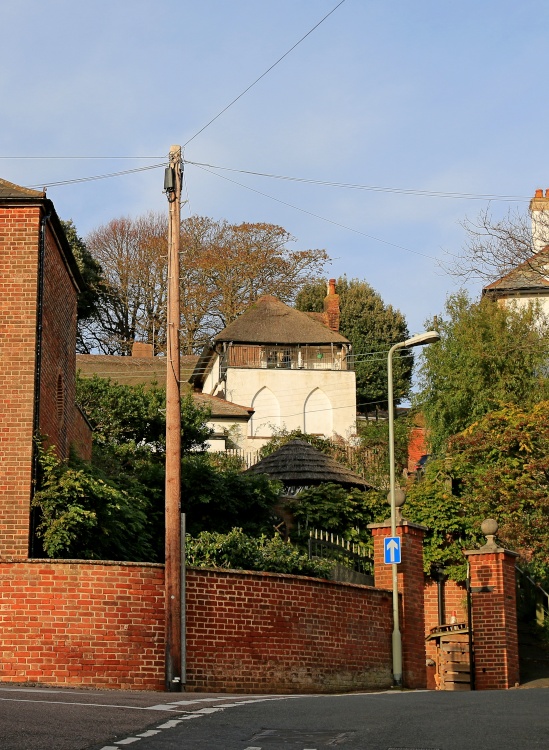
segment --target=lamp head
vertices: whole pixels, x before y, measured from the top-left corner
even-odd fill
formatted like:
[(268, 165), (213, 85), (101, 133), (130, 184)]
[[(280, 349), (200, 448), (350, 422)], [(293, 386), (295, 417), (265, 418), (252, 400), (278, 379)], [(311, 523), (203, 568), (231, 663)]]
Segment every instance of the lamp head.
[(406, 348), (434, 343), (440, 340), (440, 335), (437, 331), (429, 331), (418, 334), (405, 341), (403, 345)]

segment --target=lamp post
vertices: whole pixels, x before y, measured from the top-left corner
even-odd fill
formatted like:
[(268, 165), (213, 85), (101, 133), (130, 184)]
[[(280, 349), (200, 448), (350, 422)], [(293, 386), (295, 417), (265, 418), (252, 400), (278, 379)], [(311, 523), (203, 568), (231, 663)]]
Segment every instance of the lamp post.
[[(388, 355), (388, 405), (389, 427), (389, 461), (390, 483), (391, 536), (396, 537), (397, 504), (396, 499), (394, 422), (393, 370), (393, 355), (396, 350), (402, 348), (409, 348), (434, 343), (440, 339), (440, 334), (435, 331), (428, 331), (417, 335), (403, 342), (397, 343), (390, 348)], [(393, 682), (396, 687), (402, 686), (402, 643), (399, 620), (398, 582), (397, 565), (392, 564), (392, 584), (393, 622), (392, 645), (393, 673)]]

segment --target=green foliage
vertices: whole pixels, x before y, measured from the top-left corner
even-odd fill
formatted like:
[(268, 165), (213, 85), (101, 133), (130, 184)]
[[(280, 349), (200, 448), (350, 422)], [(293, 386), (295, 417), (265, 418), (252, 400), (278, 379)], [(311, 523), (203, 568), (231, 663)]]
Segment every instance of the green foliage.
[(153, 552), (151, 529), (148, 520), (150, 505), (145, 495), (140, 493), (137, 482), (128, 481), (127, 490), (108, 479), (100, 470), (74, 458), (70, 462), (63, 462), (58, 459), (53, 448), (46, 451), (38, 446), (41, 475), (40, 488), (34, 495), (32, 506), (40, 510), (40, 521), (36, 531), (48, 556), (61, 558), (104, 559), (145, 561), (151, 559)]
[(309, 535), (309, 529), (322, 529), (338, 535), (347, 541), (360, 542), (371, 552), (373, 551), (371, 534), (367, 527), (369, 523), (384, 520), (388, 514), (388, 507), (383, 493), (375, 490), (363, 492), (357, 489), (348, 489), (336, 484), (326, 483), (302, 491), (285, 506), (292, 513), (296, 527), (292, 532), (292, 540), (306, 543)]
[(238, 524), (248, 534), (258, 534), (272, 531), (274, 519), (273, 510), (279, 495), (279, 485), (269, 480), (265, 475), (243, 474), (241, 464), (230, 459), (224, 460), (214, 454), (204, 453), (192, 453), (183, 457), (182, 468), (182, 506), (187, 515), (187, 527), (192, 536), (204, 531), (227, 532)]
[[(165, 390), (155, 385), (147, 387), (143, 385), (121, 385), (110, 380), (95, 376), (89, 379), (77, 378), (77, 401), (92, 425), (94, 443), (103, 445), (128, 443), (148, 445), (155, 452), (163, 452), (165, 439)], [(182, 452), (187, 452), (194, 449), (201, 448), (211, 433), (205, 424), (209, 415), (207, 411), (195, 405), (190, 393), (182, 401)]]
[[(354, 469), (360, 471), (367, 481), (375, 487), (382, 488), (388, 488), (389, 484), (389, 424), (387, 419), (369, 419), (359, 423), (359, 443), (354, 452), (355, 460)], [(408, 460), (408, 447), (411, 423), (409, 416), (399, 416), (394, 422), (395, 465), (401, 470), (407, 466)]]
[(202, 532), (195, 539), (190, 535), (186, 535), (186, 561), (189, 566), (264, 571), (329, 578), (332, 566), (329, 562), (321, 560), (311, 560), (292, 545), (283, 541), (278, 535), (271, 539), (264, 535), (253, 537), (246, 535), (241, 528), (234, 528), (226, 534), (211, 532)]
[(289, 431), (284, 428), (276, 430), (276, 431), (267, 443), (262, 446), (259, 452), (261, 458), (268, 456), (292, 440), (299, 439), (307, 442), (320, 451), (329, 455), (333, 454), (335, 447), (334, 443), (328, 439), (302, 432), (299, 428)]
[[(387, 354), (392, 344), (408, 339), (408, 330), (404, 316), (390, 305), (385, 305), (381, 297), (367, 282), (357, 279), (348, 280), (344, 275), (338, 279), (336, 288), (340, 298), (340, 333), (350, 340), (353, 350), (357, 387), (358, 404), (365, 412), (387, 407)], [(413, 363), (410, 352), (398, 349), (393, 358), (393, 373), (394, 393), (397, 401), (409, 393)], [(325, 282), (306, 284), (296, 297), (296, 308), (305, 312), (322, 312), (326, 289)]]
[(77, 346), (78, 351), (85, 353), (90, 350), (85, 343), (86, 336), (83, 331), (84, 322), (93, 319), (97, 314), (101, 298), (105, 291), (102, 269), (100, 265), (94, 258), (88, 249), (84, 240), (80, 237), (72, 220), (65, 221), (60, 220), (84, 282), (84, 288), (78, 293), (77, 312), (78, 323)]
[[(549, 402), (544, 401), (528, 409), (512, 406), (490, 413), (450, 440), (446, 457), (427, 463), (424, 480), (410, 489), (405, 507), (405, 516), (430, 527), (425, 557), (426, 565), (439, 561), (457, 566), (461, 559), (461, 549), (474, 547), (484, 542), (479, 527), (485, 518), (494, 517), (499, 523), (498, 537), (503, 545), (521, 554), (521, 563), (541, 583), (549, 581)], [(457, 577), (458, 571), (454, 566), (451, 573)]]
[(502, 307), (485, 297), (478, 303), (472, 303), (464, 291), (450, 297), (446, 304), (446, 318), (428, 322), (427, 327), (435, 327), (441, 333), (441, 341), (435, 345), (423, 348), (420, 375), (420, 392), (415, 402), (425, 416), (433, 453), (441, 452), (449, 438), (486, 414), (506, 404), (534, 404), (548, 395), (547, 370), (548, 348), (547, 324), (535, 307)]

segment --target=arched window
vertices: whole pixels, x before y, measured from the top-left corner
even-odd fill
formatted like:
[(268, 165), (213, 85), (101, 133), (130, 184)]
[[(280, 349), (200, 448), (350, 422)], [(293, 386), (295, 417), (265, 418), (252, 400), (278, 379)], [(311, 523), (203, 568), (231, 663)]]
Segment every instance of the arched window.
[(250, 436), (269, 436), (273, 434), (275, 429), (280, 427), (280, 405), (274, 394), (266, 385), (257, 392), (252, 401), (251, 405), (254, 410), (250, 424)]
[(331, 437), (333, 430), (333, 419), (332, 404), (324, 392), (319, 388), (315, 388), (308, 396), (304, 405), (303, 429), (306, 433), (326, 436)]

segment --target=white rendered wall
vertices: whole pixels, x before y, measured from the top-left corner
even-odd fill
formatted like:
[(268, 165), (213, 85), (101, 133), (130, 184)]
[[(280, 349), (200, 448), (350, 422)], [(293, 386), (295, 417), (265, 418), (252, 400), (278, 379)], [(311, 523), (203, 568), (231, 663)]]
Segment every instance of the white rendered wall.
[(537, 295), (528, 296), (524, 295), (525, 296), (510, 297), (503, 297), (498, 299), (499, 304), (507, 307), (514, 306), (519, 309), (528, 307), (530, 305), (538, 305), (541, 313), (544, 316), (549, 320), (549, 297), (544, 297)]
[(347, 439), (356, 432), (356, 394), (355, 373), (350, 371), (265, 369), (231, 368), (227, 370), (226, 399), (234, 403), (253, 406), (256, 411), (251, 421), (246, 450), (255, 450), (265, 443), (278, 427), (290, 430), (299, 429), (328, 437), (337, 434)]

